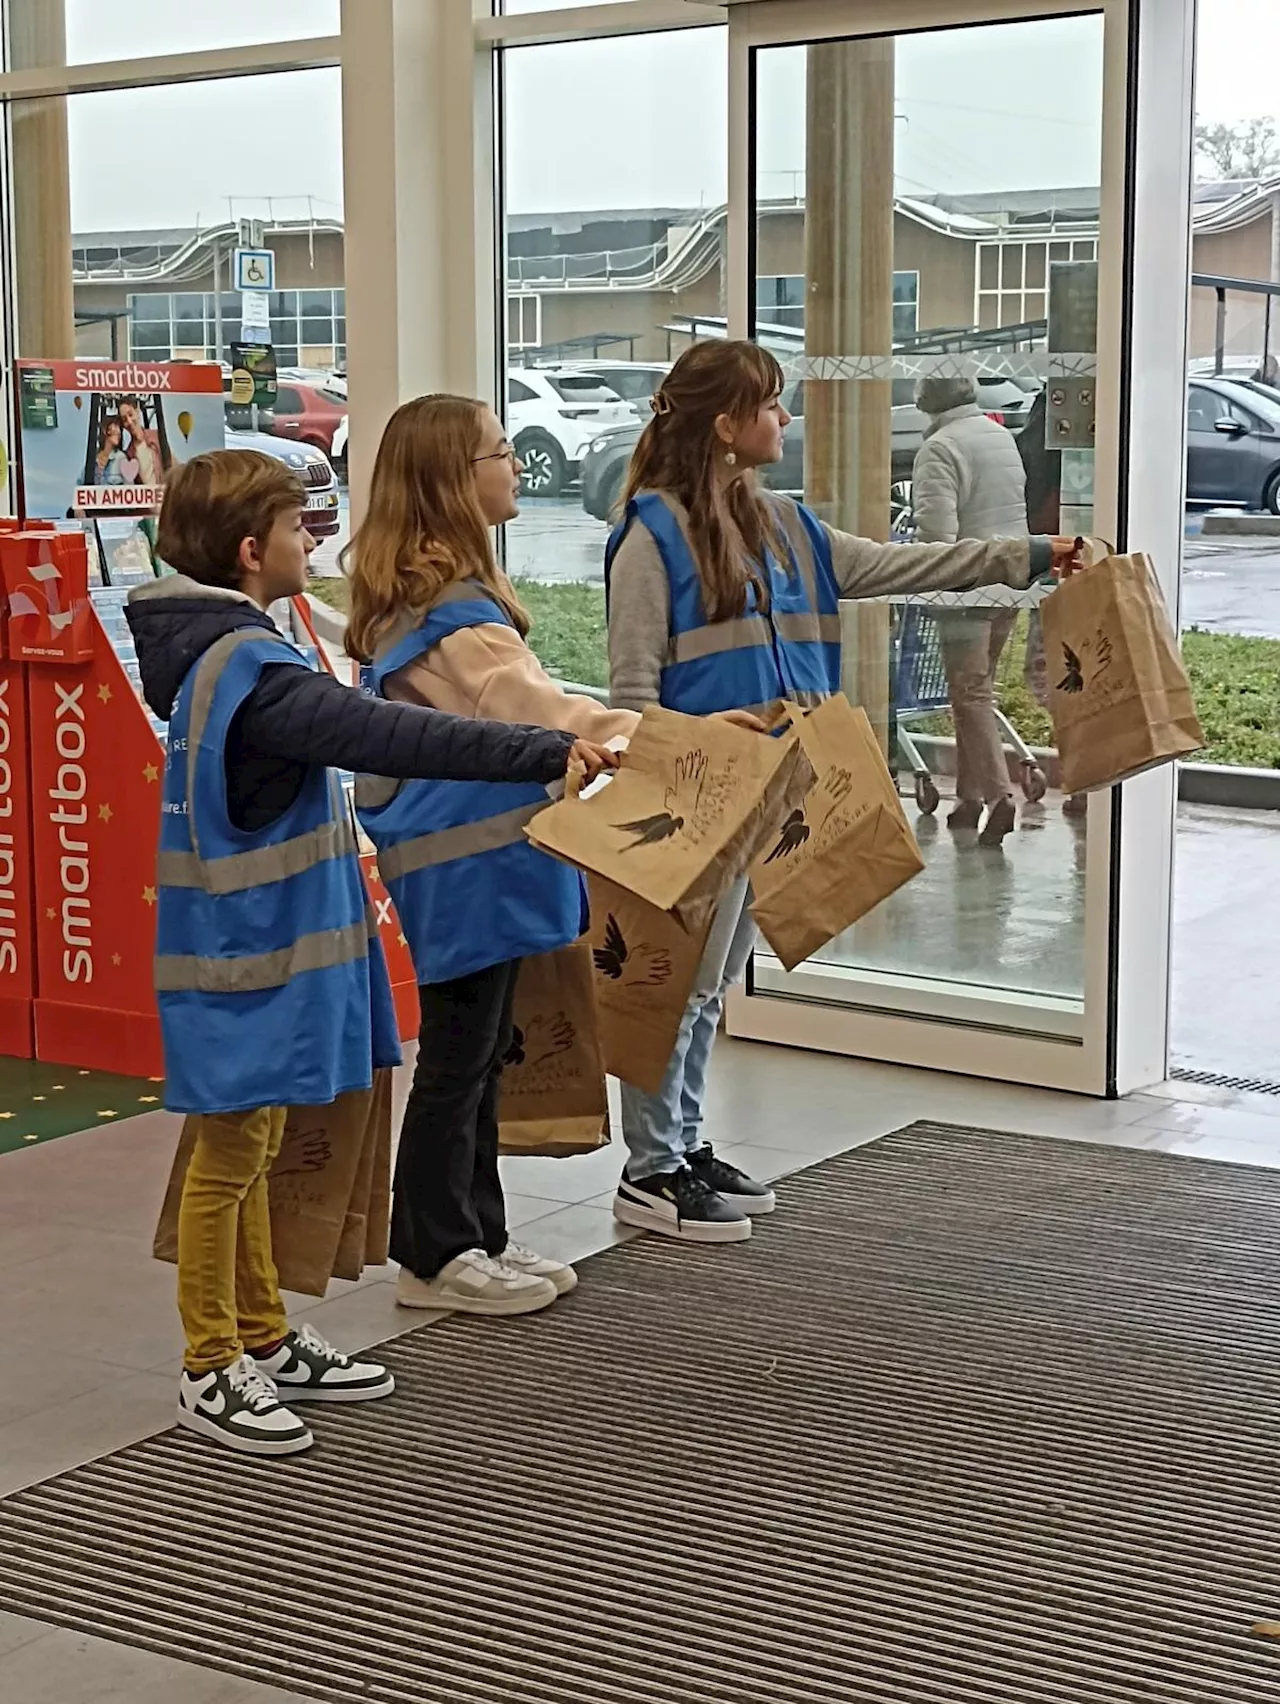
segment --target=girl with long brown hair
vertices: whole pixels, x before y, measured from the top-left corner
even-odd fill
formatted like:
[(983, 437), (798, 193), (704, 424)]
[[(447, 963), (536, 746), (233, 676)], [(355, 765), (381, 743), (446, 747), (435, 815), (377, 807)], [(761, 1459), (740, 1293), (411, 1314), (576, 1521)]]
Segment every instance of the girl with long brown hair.
[[(540, 1310), (577, 1283), (572, 1268), (510, 1242), (498, 1169), (497, 1107), (502, 1064), (512, 1044), (512, 1003), (520, 959), (564, 946), (578, 937), (585, 924), (584, 888), (578, 873), (532, 848), (523, 825), (548, 799), (542, 786), (416, 782), (397, 785), (361, 778), (356, 807), (373, 841), (413, 956), (423, 1015), (416, 1068), (401, 1135), (393, 1202), (391, 1254), (401, 1265), (396, 1298), (405, 1306), (500, 1316)], [(564, 691), (546, 675), (525, 642), (530, 620), (494, 557), (489, 530), (516, 516), (521, 467), (494, 412), (482, 403), (454, 396), (426, 396), (402, 405), (389, 421), (377, 456), (366, 517), (344, 554), (352, 591), (347, 650), (366, 665), (369, 688), (387, 698), (557, 730), (576, 736), (572, 751), (592, 775), (617, 762), (604, 744), (629, 737), (637, 716)]]
[[(774, 356), (751, 343), (710, 339), (683, 353), (653, 398), (653, 418), (637, 443), (625, 492), (625, 510), (606, 555), (612, 703), (634, 711), (655, 703), (690, 714), (764, 710), (780, 699), (810, 705), (840, 689), (840, 599), (1006, 583), (1023, 587), (1073, 557), (1073, 542), (1046, 538), (915, 545), (880, 544), (831, 529), (801, 503), (757, 489), (756, 470), (780, 461), (789, 414), (783, 403), (784, 374)], [(773, 1193), (718, 1158), (702, 1136), (707, 1071), (726, 991), (744, 975), (755, 938), (745, 878), (727, 897), (715, 921), (663, 1085), (655, 1096), (623, 1084), (623, 1131), (630, 1155), (613, 1208), (620, 1221), (686, 1240), (733, 1241), (750, 1236), (752, 1215), (773, 1210)]]

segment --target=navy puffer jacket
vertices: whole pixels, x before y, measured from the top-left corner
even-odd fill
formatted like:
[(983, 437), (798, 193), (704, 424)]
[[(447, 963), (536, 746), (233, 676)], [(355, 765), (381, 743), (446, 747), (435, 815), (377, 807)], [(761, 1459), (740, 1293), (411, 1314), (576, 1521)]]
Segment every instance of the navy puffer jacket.
[[(300, 790), (308, 766), (318, 765), (401, 778), (549, 783), (564, 776), (574, 736), (564, 732), (472, 719), (370, 697), (330, 676), (285, 665), (266, 668), (232, 724), (225, 748), (230, 816), (238, 828), (252, 832), (267, 826), (289, 808)], [(145, 698), (157, 717), (169, 720), (185, 676), (202, 654), (225, 633), (249, 625), (277, 631), (269, 616), (242, 593), (209, 587), (177, 574), (145, 584), (131, 593), (125, 610), (136, 644)]]

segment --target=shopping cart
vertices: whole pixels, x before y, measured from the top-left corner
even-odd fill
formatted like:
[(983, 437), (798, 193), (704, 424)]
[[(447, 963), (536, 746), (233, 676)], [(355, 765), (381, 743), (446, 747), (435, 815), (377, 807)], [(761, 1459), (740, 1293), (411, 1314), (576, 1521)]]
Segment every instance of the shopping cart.
[[(913, 777), (915, 799), (921, 812), (932, 815), (940, 803), (940, 793), (910, 729), (910, 723), (949, 708), (949, 692), (942, 659), (940, 630), (935, 614), (910, 602), (894, 604), (891, 637), (891, 728), (895, 752)], [(1005, 716), (997, 709), (995, 713), (1004, 743), (1011, 746), (1018, 758), (1020, 783), (1027, 800), (1034, 803), (1045, 797), (1048, 782), (1034, 755)]]

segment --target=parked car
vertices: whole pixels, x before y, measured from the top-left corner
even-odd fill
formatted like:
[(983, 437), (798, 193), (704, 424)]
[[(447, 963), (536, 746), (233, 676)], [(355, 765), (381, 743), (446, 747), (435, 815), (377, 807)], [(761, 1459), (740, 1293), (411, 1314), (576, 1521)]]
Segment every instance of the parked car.
[(1215, 356), (1193, 358), (1188, 363), (1188, 374), (1190, 379), (1220, 379), (1232, 382), (1250, 381), (1261, 370), (1264, 356), (1243, 356), (1234, 354), (1225, 357), (1221, 372), (1216, 371), (1217, 361)]
[[(649, 402), (670, 370), (671, 363), (592, 359), (573, 363), (573, 372), (591, 374), (632, 406), (633, 410), (644, 424), (650, 416)], [(565, 370), (565, 363), (548, 363), (535, 369), (550, 376)]]
[(348, 478), (348, 447), (349, 425), (348, 417), (344, 415), (334, 432), (330, 453), (330, 459), (340, 480), (345, 483)]
[(1280, 399), (1268, 394), (1268, 387), (1216, 379), (1194, 379), (1188, 389), (1187, 501), (1199, 505), (1227, 505), (1266, 510), (1280, 516)]
[(301, 476), (308, 492), (304, 523), (307, 530), (316, 538), (333, 537), (340, 529), (340, 503), (338, 483), (332, 465), (323, 450), (312, 446), (290, 444), (268, 433), (229, 428), (226, 439), (227, 447), (254, 450), (273, 457)]
[(604, 522), (613, 522), (632, 454), (643, 429), (638, 419), (632, 419), (628, 424), (610, 426), (591, 440), (581, 466), (581, 499), (584, 510), (595, 519)]
[(507, 431), (525, 468), (521, 487), (528, 496), (557, 497), (567, 483), (577, 480), (587, 446), (603, 427), (635, 421), (633, 408), (593, 374), (574, 367), (550, 370), (514, 369), (509, 373)]
[(346, 417), (347, 403), (324, 393), (315, 386), (297, 382), (284, 381), (278, 383), (276, 400), (272, 410), (271, 431), (278, 436), (311, 445), (324, 451), (328, 456), (339, 423)]
[[(632, 454), (643, 429), (641, 422), (634, 421), (609, 428), (592, 439), (582, 465), (581, 491), (584, 510), (600, 521), (612, 521), (619, 503)], [(793, 418), (786, 430), (782, 462), (759, 470), (762, 482), (770, 488), (800, 497), (803, 491), (804, 443), (804, 384), (796, 384), (786, 399), (786, 406)]]

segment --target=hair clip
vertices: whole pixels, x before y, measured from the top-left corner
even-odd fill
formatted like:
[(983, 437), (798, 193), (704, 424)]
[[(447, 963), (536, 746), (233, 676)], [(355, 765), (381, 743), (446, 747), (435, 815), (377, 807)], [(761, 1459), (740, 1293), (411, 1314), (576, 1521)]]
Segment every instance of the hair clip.
[(650, 399), (650, 405), (654, 416), (664, 417), (672, 412), (672, 404), (670, 399), (663, 390), (659, 388)]

